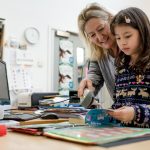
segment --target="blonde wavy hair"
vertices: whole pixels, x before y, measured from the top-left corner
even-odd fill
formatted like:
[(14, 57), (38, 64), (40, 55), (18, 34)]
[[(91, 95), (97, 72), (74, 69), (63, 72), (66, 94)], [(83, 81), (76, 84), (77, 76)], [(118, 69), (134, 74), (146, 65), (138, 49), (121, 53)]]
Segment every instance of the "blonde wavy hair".
[(97, 3), (91, 3), (89, 4), (82, 10), (78, 16), (78, 24), (79, 34), (81, 38), (85, 44), (87, 50), (88, 56), (90, 59), (91, 60), (97, 60), (103, 58), (107, 52), (107, 50), (105, 50), (99, 46), (96, 45), (90, 41), (85, 31), (85, 26), (86, 22), (90, 20), (92, 18), (99, 18), (110, 23), (111, 21), (111, 17), (112, 19), (113, 14), (108, 11), (107, 9), (102, 6), (101, 6)]

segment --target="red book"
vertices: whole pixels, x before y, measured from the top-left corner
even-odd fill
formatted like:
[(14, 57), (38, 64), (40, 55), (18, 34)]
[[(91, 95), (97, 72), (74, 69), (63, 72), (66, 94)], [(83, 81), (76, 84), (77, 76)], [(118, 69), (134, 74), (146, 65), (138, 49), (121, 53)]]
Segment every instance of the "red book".
[(13, 127), (9, 128), (13, 131), (20, 132), (20, 133), (24, 133), (34, 135), (42, 135), (42, 131), (38, 129), (33, 129), (29, 128), (31, 129), (27, 128), (18, 128)]

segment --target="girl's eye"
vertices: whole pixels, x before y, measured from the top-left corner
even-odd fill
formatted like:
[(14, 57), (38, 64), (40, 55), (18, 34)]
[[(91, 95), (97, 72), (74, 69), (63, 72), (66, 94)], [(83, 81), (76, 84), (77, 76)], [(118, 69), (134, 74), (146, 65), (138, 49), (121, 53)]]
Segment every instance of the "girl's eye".
[(117, 39), (115, 40), (120, 40), (120, 38), (118, 37), (114, 37)]
[(131, 36), (132, 35), (129, 35), (125, 36), (125, 38), (130, 38)]

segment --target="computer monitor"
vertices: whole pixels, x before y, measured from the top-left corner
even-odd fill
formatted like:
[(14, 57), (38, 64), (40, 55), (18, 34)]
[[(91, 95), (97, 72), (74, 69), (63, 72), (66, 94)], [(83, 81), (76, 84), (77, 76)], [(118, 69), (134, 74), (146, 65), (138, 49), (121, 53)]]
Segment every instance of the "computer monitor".
[(10, 109), (10, 104), (11, 106), (10, 99), (9, 88), (8, 84), (7, 71), (6, 67), (6, 63), (0, 60), (0, 105), (4, 110), (9, 109)]

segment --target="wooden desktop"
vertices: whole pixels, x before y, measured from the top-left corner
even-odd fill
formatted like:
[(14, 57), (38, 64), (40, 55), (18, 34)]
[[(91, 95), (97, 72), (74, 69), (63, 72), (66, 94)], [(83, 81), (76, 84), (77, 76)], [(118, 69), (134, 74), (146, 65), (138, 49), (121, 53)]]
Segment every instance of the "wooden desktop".
[(93, 146), (83, 145), (75, 143), (59, 140), (49, 138), (42, 136), (36, 136), (24, 134), (18, 133), (13, 132), (9, 131), (6, 136), (0, 137), (0, 149), (3, 150), (107, 150), (105, 149), (114, 150), (149, 150), (150, 140), (144, 141), (139, 142), (130, 144), (123, 145), (112, 147), (107, 148), (98, 146)]
[[(149, 150), (150, 140), (142, 141), (129, 144), (122, 145), (118, 146), (110, 147), (109, 148), (97, 146), (92, 146), (81, 144), (71, 142), (55, 139), (50, 138), (43, 136), (27, 135), (29, 134), (18, 133), (10, 131), (9, 132), (8, 130), (7, 135), (0, 137), (0, 150), (107, 150), (105, 149), (114, 150)], [(67, 119), (48, 120), (34, 119), (36, 120), (24, 121), (26, 122), (21, 122), (22, 125), (42, 123), (55, 123), (65, 121), (67, 121)]]

